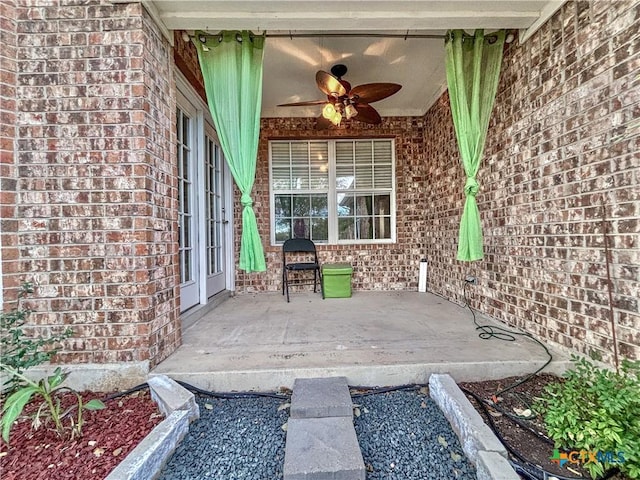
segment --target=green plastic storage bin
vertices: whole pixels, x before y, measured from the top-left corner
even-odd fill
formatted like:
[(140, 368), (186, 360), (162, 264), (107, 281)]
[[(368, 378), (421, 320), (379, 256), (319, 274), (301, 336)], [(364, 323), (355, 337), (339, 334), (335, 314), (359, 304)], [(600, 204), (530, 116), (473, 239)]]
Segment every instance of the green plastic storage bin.
[(351, 265), (344, 263), (337, 263), (335, 264), (326, 264), (322, 266), (322, 277), (324, 298), (346, 298), (351, 297), (351, 278), (353, 270)]

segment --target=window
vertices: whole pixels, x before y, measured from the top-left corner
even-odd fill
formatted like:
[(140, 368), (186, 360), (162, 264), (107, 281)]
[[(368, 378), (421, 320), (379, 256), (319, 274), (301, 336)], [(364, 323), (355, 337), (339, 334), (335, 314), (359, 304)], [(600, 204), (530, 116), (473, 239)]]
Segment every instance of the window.
[(290, 238), (308, 238), (318, 243), (387, 243), (395, 241), (394, 141), (386, 139), (368, 140), (290, 141), (270, 141), (270, 152), (272, 243), (279, 244)]

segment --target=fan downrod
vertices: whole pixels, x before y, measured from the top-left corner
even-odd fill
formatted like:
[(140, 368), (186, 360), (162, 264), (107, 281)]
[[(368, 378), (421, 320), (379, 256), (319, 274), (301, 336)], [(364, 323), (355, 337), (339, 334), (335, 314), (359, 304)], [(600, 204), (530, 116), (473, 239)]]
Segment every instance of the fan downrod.
[(342, 64), (337, 64), (333, 66), (332, 66), (330, 71), (333, 75), (339, 79), (346, 74), (348, 69), (347, 69), (346, 65)]

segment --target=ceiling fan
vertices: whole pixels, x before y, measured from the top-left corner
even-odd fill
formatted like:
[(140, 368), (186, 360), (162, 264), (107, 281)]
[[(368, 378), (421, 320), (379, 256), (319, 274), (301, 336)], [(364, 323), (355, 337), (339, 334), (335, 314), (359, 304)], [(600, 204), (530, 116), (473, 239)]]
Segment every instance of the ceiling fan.
[(344, 117), (371, 124), (379, 124), (382, 120), (378, 112), (369, 104), (388, 97), (399, 91), (403, 86), (393, 83), (374, 83), (364, 84), (351, 88), (350, 83), (342, 78), (347, 73), (347, 67), (341, 63), (331, 67), (331, 74), (321, 70), (316, 73), (316, 83), (319, 89), (328, 96), (326, 100), (318, 100), (298, 102), (277, 105), (281, 107), (319, 105), (324, 105), (322, 113), (317, 122), (317, 129), (327, 129), (331, 124), (338, 126)]

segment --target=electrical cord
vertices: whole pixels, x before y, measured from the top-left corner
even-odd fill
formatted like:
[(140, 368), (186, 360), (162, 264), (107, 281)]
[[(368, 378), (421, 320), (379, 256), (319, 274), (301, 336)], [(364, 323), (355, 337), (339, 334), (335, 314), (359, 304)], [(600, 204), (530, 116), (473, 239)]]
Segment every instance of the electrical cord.
[(534, 372), (529, 374), (507, 387), (499, 390), (494, 394), (496, 397), (528, 381), (539, 373), (550, 364), (553, 358), (548, 348), (543, 343), (528, 332), (519, 332), (498, 326), (486, 325), (479, 325), (475, 312), (471, 307), (467, 294), (468, 282), (465, 282), (463, 290), (465, 305), (471, 313), (476, 330), (480, 330), (479, 338), (487, 340), (493, 338), (505, 341), (516, 341), (517, 336), (528, 338), (538, 344), (545, 352), (548, 357), (547, 361), (539, 368)]
[[(289, 399), (289, 395), (260, 392), (216, 392), (208, 391), (179, 380), (174, 380), (181, 386), (194, 393), (222, 399), (254, 398), (259, 397), (273, 398), (283, 400)], [(104, 402), (123, 397), (139, 391), (149, 387), (148, 383), (145, 382), (125, 391), (119, 392), (106, 396), (101, 400)]]
[(124, 391), (115, 393), (107, 396), (102, 399), (103, 402), (106, 402), (115, 399), (123, 397), (142, 390), (149, 387), (148, 383), (145, 382), (129, 389)]
[(227, 399), (254, 398), (260, 397), (265, 398), (271, 398), (283, 400), (289, 399), (290, 395), (261, 392), (214, 392), (202, 389), (182, 381), (176, 380), (177, 383), (188, 390), (202, 395), (209, 396), (214, 398)]
[(358, 398), (371, 395), (393, 392), (398, 391), (405, 391), (416, 390), (423, 387), (428, 386), (421, 384), (407, 384), (403, 385), (386, 387), (356, 386), (349, 386), (349, 390), (356, 390), (357, 392), (351, 394), (351, 398)]

